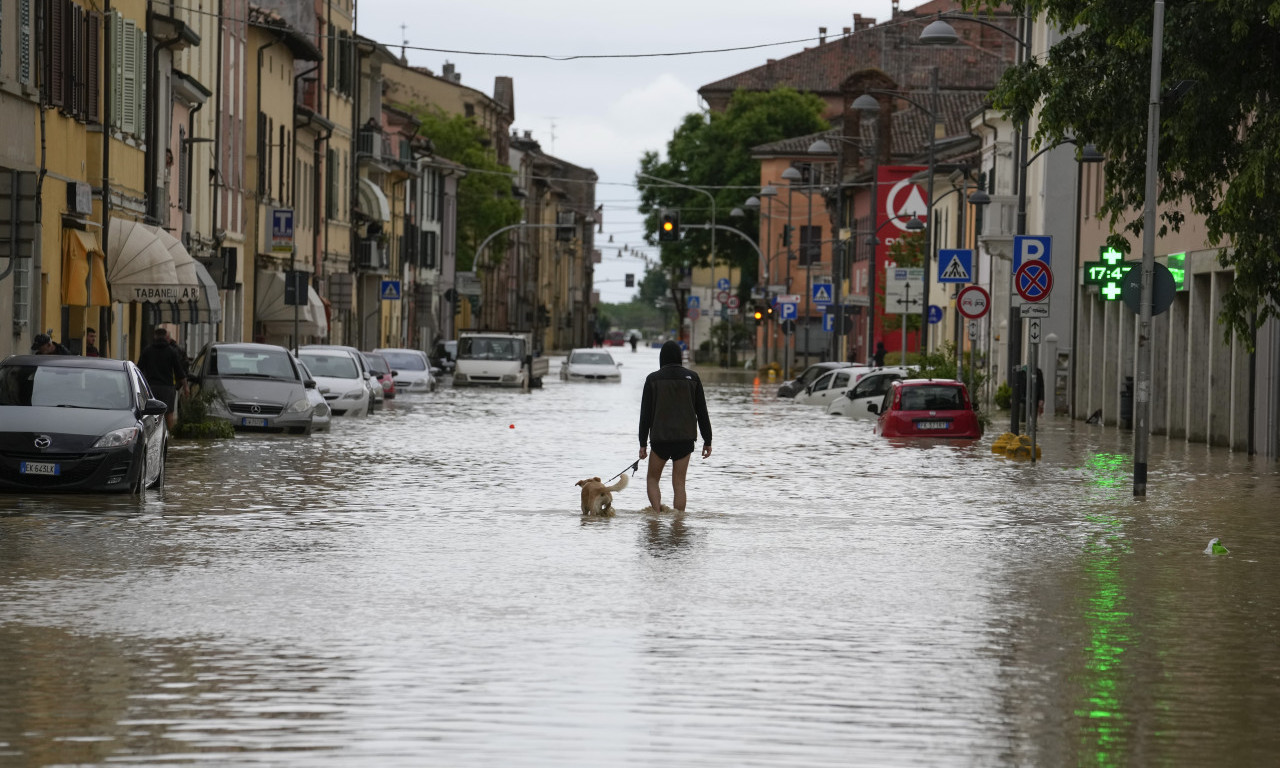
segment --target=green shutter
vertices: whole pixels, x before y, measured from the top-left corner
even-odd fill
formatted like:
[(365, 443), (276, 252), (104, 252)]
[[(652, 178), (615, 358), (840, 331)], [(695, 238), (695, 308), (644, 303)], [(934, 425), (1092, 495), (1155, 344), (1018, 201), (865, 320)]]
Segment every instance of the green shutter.
[(147, 102), (148, 95), (147, 86), (147, 37), (144, 31), (135, 27), (134, 31), (135, 37), (136, 67), (135, 80), (138, 85), (137, 89), (136, 106), (137, 112), (135, 120), (136, 129), (135, 133), (145, 139), (146, 130)]
[(28, 85), (32, 85), (32, 49), (31, 0), (18, 0), (17, 24), (18, 56), (18, 78), (21, 83)]

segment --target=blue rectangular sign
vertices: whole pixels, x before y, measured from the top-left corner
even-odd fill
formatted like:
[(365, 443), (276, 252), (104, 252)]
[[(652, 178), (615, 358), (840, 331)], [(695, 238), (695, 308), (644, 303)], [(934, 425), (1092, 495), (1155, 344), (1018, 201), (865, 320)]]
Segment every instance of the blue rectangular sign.
[(968, 283), (973, 281), (973, 251), (969, 249), (939, 249), (938, 254), (938, 283)]
[(797, 317), (797, 303), (779, 303), (780, 313), (781, 320), (794, 319)]
[(397, 301), (401, 299), (401, 288), (399, 280), (381, 280), (381, 299), (386, 300)]
[(814, 283), (811, 288), (811, 295), (812, 303), (817, 306), (827, 306), (833, 303), (833, 285), (830, 283)]
[(1051, 236), (1016, 235), (1014, 239), (1013, 270), (1016, 271), (1025, 261), (1040, 260), (1047, 265), (1051, 265)]

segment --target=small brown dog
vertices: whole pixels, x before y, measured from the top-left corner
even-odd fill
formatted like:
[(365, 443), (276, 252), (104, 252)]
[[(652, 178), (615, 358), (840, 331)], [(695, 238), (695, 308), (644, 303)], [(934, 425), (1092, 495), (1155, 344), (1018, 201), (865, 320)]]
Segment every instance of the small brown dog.
[(581, 480), (575, 484), (581, 487), (581, 506), (582, 514), (613, 516), (615, 514), (612, 504), (612, 493), (624, 489), (628, 483), (628, 478), (626, 474), (622, 474), (614, 485), (608, 487), (597, 477)]

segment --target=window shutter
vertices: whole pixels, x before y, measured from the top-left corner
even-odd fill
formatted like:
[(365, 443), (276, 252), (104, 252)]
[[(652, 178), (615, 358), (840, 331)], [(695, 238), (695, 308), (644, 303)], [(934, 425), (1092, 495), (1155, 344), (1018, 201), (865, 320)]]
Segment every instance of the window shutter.
[(266, 197), (267, 188), (268, 166), (270, 155), (266, 148), (270, 129), (266, 114), (261, 112), (258, 115), (257, 140), (257, 160), (258, 182), (258, 193), (260, 197)]
[(106, 78), (109, 82), (104, 86), (110, 89), (109, 113), (105, 116), (107, 124), (112, 130), (119, 130), (122, 116), (123, 86), (123, 21), (119, 13), (113, 11), (107, 15), (107, 32), (110, 42), (106, 65)]
[(333, 29), (331, 26), (326, 29), (327, 33), (326, 79), (325, 87), (331, 89), (335, 86), (335, 69), (336, 65), (335, 56), (335, 38), (333, 33)]
[(188, 197), (188, 159), (190, 150), (185, 127), (179, 125), (179, 148), (177, 161), (178, 167), (178, 202), (180, 210), (190, 213), (190, 209)]
[(336, 151), (332, 149), (326, 149), (325, 168), (326, 181), (325, 190), (325, 209), (327, 218), (337, 218), (337, 184), (336, 161)]
[(65, 18), (66, 4), (65, 0), (48, 0), (47, 6), (46, 43), (44, 59), (46, 91), (46, 97), (51, 105), (61, 107), (65, 102), (65, 82), (63, 69), (65, 58)]
[(65, 90), (65, 99), (68, 113), (80, 119), (84, 116), (87, 100), (84, 81), (85, 33), (85, 15), (81, 7), (68, 1), (67, 6), (64, 12), (67, 37), (63, 70), (66, 81)]
[(147, 37), (144, 30), (138, 29), (135, 24), (134, 30), (135, 42), (135, 81), (137, 85), (135, 105), (137, 113), (135, 120), (135, 134), (145, 139), (147, 107)]
[(120, 31), (118, 38), (121, 44), (119, 55), (120, 84), (119, 122), (118, 127), (123, 133), (132, 134), (137, 133), (137, 108), (138, 94), (137, 71), (137, 35), (136, 24), (130, 20), (121, 19), (119, 23)]
[(86, 90), (85, 117), (90, 122), (101, 122), (101, 90), (103, 86), (100, 77), (100, 68), (102, 17), (97, 13), (86, 14), (85, 67), (84, 86)]
[(32, 0), (18, 0), (17, 20), (18, 62), (18, 77), (20, 82), (27, 85), (32, 84), (32, 43), (31, 6)]

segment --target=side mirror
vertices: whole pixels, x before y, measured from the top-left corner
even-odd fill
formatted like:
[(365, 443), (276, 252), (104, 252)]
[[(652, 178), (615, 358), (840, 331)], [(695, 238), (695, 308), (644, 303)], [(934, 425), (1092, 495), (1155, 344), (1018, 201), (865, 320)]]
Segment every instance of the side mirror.
[(165, 415), (168, 411), (168, 406), (164, 401), (148, 397), (141, 413), (146, 416), (160, 416)]
[(393, 371), (390, 371), (390, 375), (393, 377), (399, 375), (399, 372), (395, 370), (391, 370)]
[(867, 412), (878, 415), (879, 411), (877, 404), (873, 403), (867, 403)]
[(309, 389), (315, 389), (317, 386), (317, 382), (313, 379), (307, 379), (303, 382), (304, 384), (304, 388)]

